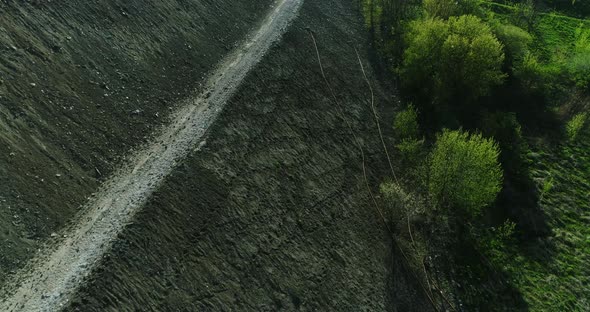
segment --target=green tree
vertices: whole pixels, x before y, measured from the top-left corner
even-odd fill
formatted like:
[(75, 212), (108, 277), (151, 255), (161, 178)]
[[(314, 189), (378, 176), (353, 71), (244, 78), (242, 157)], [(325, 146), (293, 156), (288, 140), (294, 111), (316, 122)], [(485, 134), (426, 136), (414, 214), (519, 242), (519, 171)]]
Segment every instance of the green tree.
[(444, 207), (448, 206), (460, 208), (472, 215), (478, 215), (482, 208), (492, 203), (501, 189), (503, 174), (498, 159), (500, 151), (497, 143), (492, 139), (487, 139), (478, 134), (470, 134), (466, 132), (445, 130), (438, 136), (434, 149), (430, 154), (429, 177), (429, 192), (436, 205)]
[(449, 89), (455, 86), (461, 90), (466, 87), (475, 97), (487, 94), (491, 87), (502, 83), (505, 76), (500, 69), (505, 58), (502, 45), (492, 33), (490, 27), (477, 17), (470, 15), (466, 15), (459, 17), (452, 17), (448, 20), (450, 33), (443, 44), (441, 56), (441, 79), (442, 88)]
[(422, 93), (431, 94), (436, 76), (440, 70), (440, 58), (442, 45), (448, 36), (448, 24), (441, 19), (437, 18), (418, 20), (410, 22), (405, 38), (407, 47), (403, 54), (403, 63), (401, 71), (402, 81), (406, 87), (418, 89)]
[(404, 52), (404, 59), (401, 71), (402, 77), (406, 87), (414, 91), (428, 94), (432, 93), (440, 99), (448, 101), (453, 98), (475, 98), (487, 94), (492, 87), (503, 82), (505, 74), (500, 71), (505, 57), (502, 45), (493, 34), (489, 26), (476, 16), (468, 15), (458, 17), (452, 16), (447, 21), (437, 18), (429, 18), (410, 22), (406, 36), (407, 48)]

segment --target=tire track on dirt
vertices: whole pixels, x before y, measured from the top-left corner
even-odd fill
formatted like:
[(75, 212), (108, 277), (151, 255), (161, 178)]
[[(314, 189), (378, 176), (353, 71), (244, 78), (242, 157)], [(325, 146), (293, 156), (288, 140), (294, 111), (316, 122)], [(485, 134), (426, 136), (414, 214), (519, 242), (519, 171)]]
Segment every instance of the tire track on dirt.
[(186, 104), (174, 114), (169, 125), (163, 128), (154, 141), (135, 152), (126, 166), (118, 171), (85, 206), (82, 213), (76, 220), (75, 224), (61, 234), (63, 240), (40, 251), (37, 257), (6, 286), (0, 304), (0, 311), (56, 311), (64, 307), (84, 280), (100, 262), (102, 257), (125, 226), (133, 221), (135, 215), (174, 167), (192, 151), (200, 147), (199, 141), (203, 144), (207, 129), (211, 126), (229, 99), (250, 70), (259, 62), (274, 42), (280, 38), (297, 14), (304, 0), (279, 0), (257, 31), (251, 34), (246, 41), (227, 56), (207, 80), (204, 91)]

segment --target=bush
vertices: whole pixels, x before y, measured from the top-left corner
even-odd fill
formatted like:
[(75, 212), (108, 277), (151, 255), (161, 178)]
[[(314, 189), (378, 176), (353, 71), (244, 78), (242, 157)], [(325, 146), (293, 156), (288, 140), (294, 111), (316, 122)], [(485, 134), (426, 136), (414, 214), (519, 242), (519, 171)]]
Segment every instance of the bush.
[(544, 70), (542, 66), (539, 62), (536, 56), (529, 52), (524, 55), (522, 59), (514, 64), (513, 72), (515, 77), (519, 79), (525, 90), (531, 92), (535, 91), (539, 89), (543, 86), (544, 76)]
[(533, 40), (533, 37), (526, 31), (519, 27), (509, 24), (503, 24), (498, 22), (494, 26), (494, 32), (497, 37), (504, 45), (507, 59), (510, 63), (521, 60), (526, 56), (529, 51), (529, 47)]
[(396, 132), (396, 136), (401, 139), (417, 138), (419, 134), (418, 113), (413, 105), (409, 105), (406, 109), (398, 113), (395, 118), (393, 127)]
[(576, 115), (566, 124), (566, 131), (568, 138), (572, 142), (576, 140), (584, 126), (587, 120), (587, 113), (580, 113)]
[(487, 94), (492, 87), (501, 83), (505, 77), (501, 70), (505, 55), (502, 50), (502, 45), (492, 33), (490, 27), (473, 15), (465, 15), (460, 17), (450, 17), (447, 22), (437, 18), (432, 18), (414, 21), (409, 24), (409, 29), (406, 35), (407, 48), (404, 52), (404, 58), (401, 73), (405, 86), (428, 96), (433, 92), (436, 97), (446, 100), (456, 97), (461, 98), (475, 98)]
[(466, 132), (444, 130), (442, 134), (438, 135), (434, 149), (430, 154), (429, 183), (429, 193), (436, 206), (450, 206), (459, 208), (472, 215), (480, 214), (482, 208), (492, 203), (501, 189), (502, 178), (503, 174), (498, 159), (500, 151), (497, 143), (492, 139), (483, 138), (480, 134), (470, 134)]
[(417, 162), (422, 159), (422, 154), (424, 142), (424, 139), (419, 139), (407, 138), (400, 141), (402, 142), (396, 145), (396, 146), (402, 156), (402, 157), (406, 164), (413, 164)]

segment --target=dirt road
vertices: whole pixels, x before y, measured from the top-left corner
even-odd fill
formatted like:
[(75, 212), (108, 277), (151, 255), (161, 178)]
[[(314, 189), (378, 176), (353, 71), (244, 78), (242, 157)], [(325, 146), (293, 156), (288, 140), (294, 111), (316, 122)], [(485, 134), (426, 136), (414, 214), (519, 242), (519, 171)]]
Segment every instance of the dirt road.
[(207, 130), (217, 117), (230, 97), (236, 90), (251, 68), (257, 64), (273, 43), (280, 38), (301, 7), (303, 0), (279, 0), (259, 29), (252, 33), (248, 39), (226, 57), (208, 79), (203, 92), (183, 105), (179, 111), (175, 113), (168, 126), (162, 129), (152, 142), (132, 155), (126, 167), (120, 169), (87, 204), (74, 226), (59, 234), (59, 242), (40, 251), (36, 259), (29, 264), (27, 268), (15, 276), (3, 292), (4, 296), (0, 305), (0, 311), (55, 311), (64, 306), (83, 281), (92, 271), (124, 227), (133, 221), (135, 215), (153, 192), (178, 163), (203, 143)]

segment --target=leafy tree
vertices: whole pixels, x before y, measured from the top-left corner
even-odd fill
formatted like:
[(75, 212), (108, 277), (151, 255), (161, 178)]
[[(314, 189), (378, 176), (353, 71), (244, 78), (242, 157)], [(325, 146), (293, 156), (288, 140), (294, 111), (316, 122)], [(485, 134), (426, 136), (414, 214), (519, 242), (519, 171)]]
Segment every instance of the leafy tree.
[(407, 47), (404, 52), (403, 59), (403, 66), (401, 70), (401, 74), (406, 87), (418, 89), (423, 93), (431, 94), (436, 79), (435, 75), (440, 71), (440, 62), (441, 48), (449, 33), (448, 28), (448, 23), (438, 18), (428, 18), (430, 19), (417, 20), (410, 22), (406, 36)]
[(475, 98), (487, 94), (492, 87), (501, 83), (505, 77), (501, 70), (504, 59), (502, 45), (493, 34), (489, 26), (473, 15), (465, 15), (458, 17), (451, 16), (447, 22), (439, 18), (428, 18), (411, 22), (406, 36), (407, 48), (404, 53), (404, 59), (401, 74), (406, 87), (412, 92), (420, 92), (427, 95), (433, 94), (440, 99), (448, 101), (453, 98)]
[(467, 89), (475, 97), (487, 94), (491, 87), (502, 83), (505, 76), (500, 70), (505, 57), (500, 43), (492, 33), (490, 27), (475, 16), (469, 15), (458, 17), (451, 17), (448, 22), (449, 26), (449, 35), (443, 44), (441, 56), (441, 75), (442, 81), (439, 82), (443, 88), (452, 90), (454, 85), (459, 90)]
[(496, 142), (492, 139), (483, 138), (480, 134), (470, 134), (466, 132), (445, 130), (438, 136), (434, 149), (430, 154), (429, 183), (429, 194), (438, 206), (452, 206), (462, 209), (472, 215), (478, 215), (482, 208), (492, 203), (501, 189), (503, 174), (498, 159), (500, 151)]

